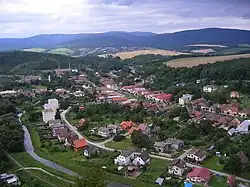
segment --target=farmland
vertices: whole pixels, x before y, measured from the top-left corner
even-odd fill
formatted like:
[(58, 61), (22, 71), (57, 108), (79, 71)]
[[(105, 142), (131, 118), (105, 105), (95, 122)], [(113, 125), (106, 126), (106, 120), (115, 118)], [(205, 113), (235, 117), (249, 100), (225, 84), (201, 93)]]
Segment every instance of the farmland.
[(220, 56), (202, 57), (183, 58), (173, 60), (166, 62), (167, 67), (168, 66), (177, 68), (178, 67), (189, 67), (196, 66), (202, 64), (214, 63), (216, 62), (230, 60), (242, 58), (250, 58), (250, 54), (242, 54), (238, 55), (234, 55)]
[(185, 54), (187, 53), (185, 53), (174, 51), (165, 50), (155, 49), (149, 49), (147, 50), (140, 50), (125, 52), (120, 52), (113, 55), (114, 56), (118, 56), (122, 59), (126, 59), (135, 57), (135, 56), (151, 54), (156, 55), (171, 56), (175, 56)]
[(48, 52), (48, 53), (57, 54), (63, 54), (66, 55), (64, 54), (71, 55), (75, 52), (74, 51), (68, 48), (57, 48), (53, 49), (49, 51)]
[(193, 53), (203, 53), (204, 54), (214, 52), (214, 50), (210, 48), (206, 49), (200, 49), (190, 51)]
[(192, 45), (188, 45), (186, 46), (193, 47), (215, 47), (222, 48), (226, 48), (227, 46), (215, 44), (190, 44)]
[(47, 49), (39, 48), (28, 48), (26, 49), (21, 50), (23, 51), (36, 52), (43, 52)]

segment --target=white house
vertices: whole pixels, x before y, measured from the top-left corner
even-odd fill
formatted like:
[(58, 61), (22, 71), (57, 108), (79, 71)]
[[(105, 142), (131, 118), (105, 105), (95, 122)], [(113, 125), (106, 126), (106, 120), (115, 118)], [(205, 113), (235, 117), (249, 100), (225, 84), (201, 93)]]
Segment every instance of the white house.
[(235, 133), (245, 134), (249, 134), (250, 126), (250, 120), (246, 120), (244, 121), (235, 129)]
[(184, 105), (188, 103), (192, 100), (193, 95), (187, 94), (182, 94), (184, 95), (180, 98), (179, 99), (179, 103), (180, 105)]
[(216, 86), (212, 85), (207, 85), (203, 87), (203, 92), (208, 92), (209, 93), (217, 91), (218, 88)]
[(186, 163), (185, 161), (180, 159), (175, 159), (177, 160), (173, 160), (169, 165), (168, 168), (168, 172), (169, 174), (173, 174), (178, 176), (182, 176), (187, 168)]
[(52, 109), (46, 109), (42, 111), (43, 119), (44, 122), (46, 123), (52, 120), (55, 120), (55, 111)]
[(104, 127), (100, 127), (98, 130), (97, 134), (102, 137), (106, 138), (110, 137), (111, 131), (110, 132), (109, 128)]
[(137, 165), (138, 166), (142, 166), (146, 165), (150, 163), (150, 156), (148, 152), (144, 151), (142, 153), (133, 160), (133, 164)]
[(57, 99), (48, 99), (48, 104), (50, 104), (51, 108), (55, 111), (59, 108), (59, 104)]
[(3, 173), (5, 174), (0, 174), (0, 182), (4, 182), (7, 183), (8, 186), (16, 186), (21, 185), (21, 183), (18, 177), (14, 174), (9, 174)]
[(118, 165), (127, 165), (132, 162), (135, 158), (136, 157), (136, 153), (132, 150), (125, 150), (127, 151), (123, 151), (119, 156), (114, 159), (114, 163)]
[(207, 156), (206, 152), (196, 148), (193, 148), (192, 150), (187, 153), (187, 160), (190, 161), (195, 162), (199, 162), (199, 163), (205, 160), (206, 156)]

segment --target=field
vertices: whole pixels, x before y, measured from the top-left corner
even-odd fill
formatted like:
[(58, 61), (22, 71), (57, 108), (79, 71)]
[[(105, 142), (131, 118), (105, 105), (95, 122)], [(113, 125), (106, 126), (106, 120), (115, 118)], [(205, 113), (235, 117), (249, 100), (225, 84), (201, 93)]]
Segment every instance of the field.
[(122, 59), (126, 59), (135, 57), (135, 56), (151, 54), (156, 55), (171, 56), (175, 56), (184, 54), (188, 54), (186, 53), (185, 53), (174, 51), (165, 50), (155, 49), (151, 49), (147, 50), (141, 50), (126, 52), (120, 52), (113, 55), (114, 56), (118, 56)]
[(189, 67), (196, 66), (202, 64), (214, 63), (216, 62), (230, 60), (242, 58), (250, 58), (250, 54), (243, 54), (239, 55), (233, 55), (221, 56), (203, 57), (184, 58), (177, 59), (166, 62), (167, 66), (178, 68), (176, 67)]
[(214, 50), (210, 48), (208, 49), (200, 49), (190, 51), (193, 53), (203, 53), (204, 54), (214, 52)]
[(218, 47), (223, 48), (227, 47), (227, 46), (215, 44), (190, 44), (192, 45), (188, 45), (186, 46), (193, 47)]
[(105, 144), (106, 146), (114, 149), (123, 150), (134, 148), (136, 148), (136, 146), (134, 146), (131, 139), (129, 138), (127, 138), (121, 141), (115, 142), (111, 141), (113, 142), (109, 142)]
[(57, 48), (53, 49), (51, 49), (51, 50), (47, 52), (49, 53), (55, 54), (59, 54), (66, 55), (64, 54), (71, 55), (75, 52), (74, 51), (68, 48)]
[(39, 48), (29, 48), (27, 49), (23, 49), (22, 51), (36, 52), (43, 52), (47, 49)]

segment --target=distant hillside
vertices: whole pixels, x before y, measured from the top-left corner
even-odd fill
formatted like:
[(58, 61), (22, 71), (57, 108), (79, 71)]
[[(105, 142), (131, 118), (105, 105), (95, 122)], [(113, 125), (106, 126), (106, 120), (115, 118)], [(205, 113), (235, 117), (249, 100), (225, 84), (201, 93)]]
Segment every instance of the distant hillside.
[(239, 44), (250, 44), (250, 31), (245, 30), (227, 29), (211, 28), (207, 28), (209, 29), (192, 30), (183, 31), (174, 33), (160, 34), (156, 34), (148, 32), (111, 32), (92, 34), (61, 34), (43, 35), (39, 35), (32, 37), (20, 39), (0, 39), (0, 51), (30, 48), (40, 48), (51, 49), (59, 46), (62, 47), (68, 46), (78, 48), (87, 48), (110, 47), (148, 47), (164, 49), (182, 49), (188, 46), (185, 45), (200, 44), (214, 44), (230, 46), (236, 46)]

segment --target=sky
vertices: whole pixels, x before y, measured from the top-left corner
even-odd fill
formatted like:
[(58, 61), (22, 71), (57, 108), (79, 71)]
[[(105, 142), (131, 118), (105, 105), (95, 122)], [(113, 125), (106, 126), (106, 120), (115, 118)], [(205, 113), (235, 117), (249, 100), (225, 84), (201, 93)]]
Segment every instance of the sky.
[(0, 38), (25, 37), (41, 34), (70, 33), (93, 33), (112, 31), (143, 31), (159, 33), (166, 33), (192, 29), (215, 27), (226, 28), (243, 29), (250, 30), (250, 0), (0, 0)]

